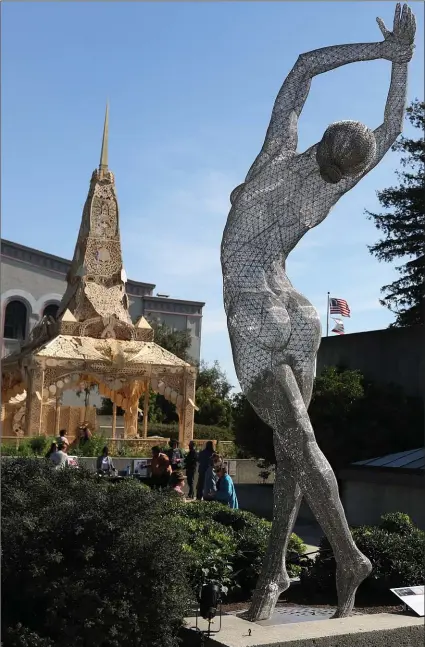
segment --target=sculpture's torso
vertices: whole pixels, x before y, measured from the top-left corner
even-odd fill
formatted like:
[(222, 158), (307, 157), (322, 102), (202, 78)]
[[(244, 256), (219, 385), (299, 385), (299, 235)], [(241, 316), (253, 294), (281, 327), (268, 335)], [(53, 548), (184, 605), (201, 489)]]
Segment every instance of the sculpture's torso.
[[(232, 205), (224, 231), (221, 248), (225, 307), (236, 369), (242, 389), (247, 392), (258, 375), (269, 367), (271, 361), (283, 362), (314, 361), (321, 337), (320, 319), (313, 306), (293, 288), (285, 272), (284, 264), (289, 254), (307, 231), (323, 220), (339, 197), (333, 185), (326, 184), (321, 178), (315, 159), (315, 146), (302, 155), (288, 154), (277, 157), (246, 183), (235, 189), (231, 197)], [(300, 331), (308, 330), (303, 339), (299, 338)], [(303, 357), (298, 352), (301, 346)]]

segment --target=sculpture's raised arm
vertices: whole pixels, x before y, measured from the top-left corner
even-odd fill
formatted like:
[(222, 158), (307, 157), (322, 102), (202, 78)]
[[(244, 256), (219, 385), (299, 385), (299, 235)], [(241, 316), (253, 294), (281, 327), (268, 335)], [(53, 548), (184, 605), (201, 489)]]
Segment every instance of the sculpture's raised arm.
[(382, 20), (378, 19), (378, 23), (385, 39), (383, 46), (386, 52), (384, 57), (393, 62), (390, 87), (385, 108), (383, 124), (374, 131), (377, 147), (377, 151), (374, 166), (380, 161), (402, 131), (405, 111), (407, 88), (408, 64), (412, 56), (416, 27), (415, 18), (408, 6), (404, 5), (401, 12), (399, 3), (396, 8), (393, 29), (393, 33), (387, 30)]
[(403, 75), (407, 76), (407, 63), (412, 56), (415, 27), (415, 18), (406, 4), (401, 12), (399, 3), (396, 9), (393, 32), (388, 32), (381, 19), (377, 19), (386, 40), (380, 42), (331, 46), (302, 54), (284, 82), (275, 102), (270, 123), (262, 149), (246, 177), (246, 181), (250, 180), (262, 167), (280, 151), (296, 151), (298, 137), (298, 120), (308, 95), (313, 77), (351, 63), (381, 59), (393, 61), (393, 80), (387, 105), (386, 116), (387, 126), (392, 118), (395, 103), (400, 102), (400, 86), (405, 88), (406, 80), (403, 87)]

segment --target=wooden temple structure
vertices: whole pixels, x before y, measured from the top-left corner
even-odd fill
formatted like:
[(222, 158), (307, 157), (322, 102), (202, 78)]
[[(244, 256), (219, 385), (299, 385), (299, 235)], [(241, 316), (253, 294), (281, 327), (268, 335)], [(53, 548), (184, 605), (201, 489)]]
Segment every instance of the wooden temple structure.
[(99, 168), (93, 172), (71, 266), (67, 276), (67, 287), (59, 308), (57, 318), (44, 317), (33, 329), (20, 351), (5, 357), (2, 362), (2, 411), (3, 429), (7, 422), (15, 435), (34, 436), (42, 434), (54, 436), (59, 428), (66, 428), (70, 437), (74, 437), (82, 417), (68, 416), (68, 426), (61, 417), (61, 393), (68, 388), (83, 389), (96, 384), (101, 395), (112, 400), (115, 420), (117, 405), (124, 410), (124, 438), (138, 438), (139, 398), (144, 397), (143, 437), (147, 437), (149, 390), (159, 393), (175, 404), (179, 419), (179, 439), (181, 447), (186, 447), (193, 436), (196, 368), (154, 343), (154, 331), (143, 316), (133, 324), (130, 315), (121, 248), (118, 206), (114, 176), (108, 167), (108, 106), (106, 111)]

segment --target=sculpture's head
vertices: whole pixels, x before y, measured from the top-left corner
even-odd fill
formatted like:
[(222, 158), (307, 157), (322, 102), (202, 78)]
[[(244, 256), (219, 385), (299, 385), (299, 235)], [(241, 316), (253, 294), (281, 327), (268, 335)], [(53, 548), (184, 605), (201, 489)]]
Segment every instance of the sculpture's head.
[(335, 184), (345, 177), (352, 177), (363, 173), (372, 162), (376, 154), (376, 142), (374, 134), (369, 128), (359, 122), (353, 121), (341, 121), (330, 125), (326, 130), (321, 141), (319, 142), (316, 153), (316, 159), (319, 166), (321, 176), (326, 182)]

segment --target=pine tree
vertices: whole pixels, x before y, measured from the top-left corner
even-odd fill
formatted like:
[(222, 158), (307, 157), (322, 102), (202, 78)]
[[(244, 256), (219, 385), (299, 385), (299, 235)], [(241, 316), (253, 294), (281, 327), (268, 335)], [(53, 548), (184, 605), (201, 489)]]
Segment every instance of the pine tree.
[(400, 182), (399, 186), (386, 189), (377, 193), (380, 204), (388, 211), (381, 214), (366, 212), (375, 225), (383, 234), (383, 238), (374, 245), (369, 247), (369, 251), (380, 260), (390, 262), (399, 258), (411, 258), (396, 268), (402, 277), (392, 283), (382, 287), (381, 291), (384, 295), (380, 302), (397, 316), (390, 327), (402, 327), (424, 323), (425, 241), (425, 143), (423, 137), (425, 122), (425, 103), (416, 99), (407, 109), (407, 118), (414, 127), (422, 130), (422, 136), (417, 139), (402, 137), (393, 145), (392, 150), (403, 154), (401, 164), (404, 170), (396, 173)]

